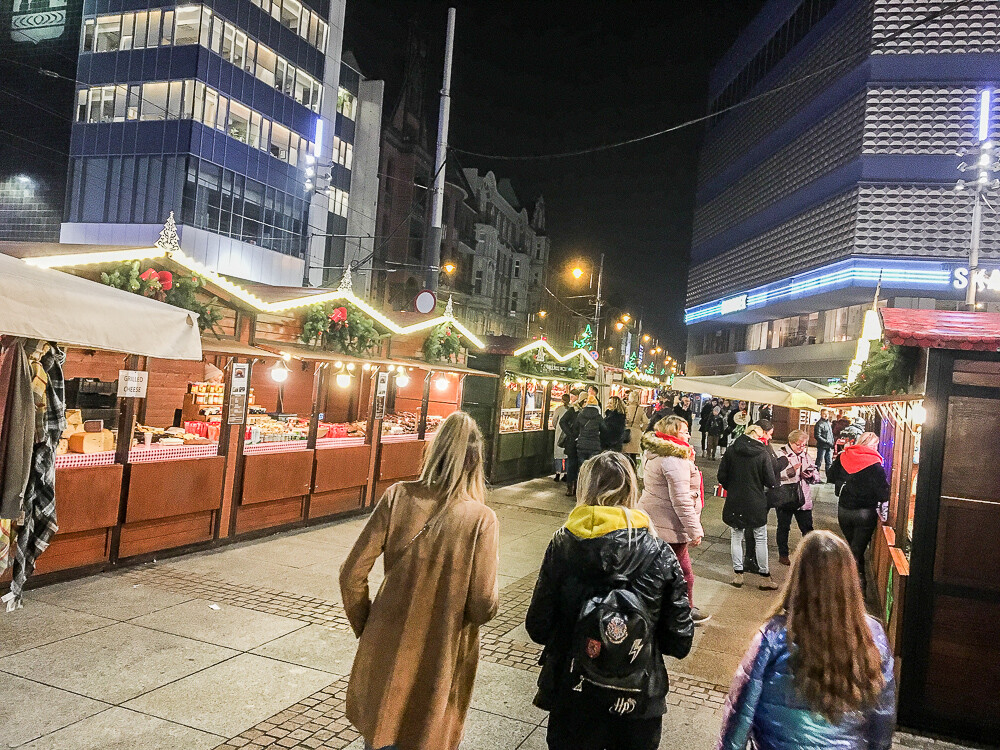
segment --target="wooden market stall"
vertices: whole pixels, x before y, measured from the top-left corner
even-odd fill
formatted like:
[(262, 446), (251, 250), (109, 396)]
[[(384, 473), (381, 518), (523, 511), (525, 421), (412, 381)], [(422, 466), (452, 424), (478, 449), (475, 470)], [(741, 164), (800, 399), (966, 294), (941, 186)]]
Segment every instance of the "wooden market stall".
[(490, 383), (469, 383), (461, 407), (475, 418), (483, 432), (488, 455), (487, 477), (493, 483), (517, 481), (543, 475), (551, 469), (554, 444), (554, 428), (549, 417), (561, 401), (562, 394), (571, 390), (578, 391), (590, 385), (601, 386), (595, 378), (597, 364), (582, 349), (560, 356), (544, 339), (525, 344), (507, 337), (492, 337), (485, 352), (470, 355), (470, 368), (494, 374), (498, 379)]
[(116, 383), (121, 370), (135, 370), (140, 357), (166, 362), (168, 357), (184, 360), (179, 367), (186, 368), (202, 357), (196, 318), (187, 311), (56, 271), (34, 267), (5, 253), (0, 254), (0, 335), (59, 342), (67, 353), (62, 372), (66, 387), (68, 425), (55, 455), (56, 519), (59, 527), (44, 555), (38, 558), (36, 572), (45, 575), (68, 569), (94, 569), (106, 566), (120, 554), (122, 522), (128, 517), (125, 501), (129, 479), (126, 464), (131, 440), (120, 438), (123, 413), (134, 414), (135, 398), (119, 399)]
[(890, 345), (921, 348), (911, 395), (822, 399), (820, 404), (864, 418), (868, 429), (880, 434), (880, 451), (891, 489), (886, 517), (877, 530), (869, 553), (880, 611), (898, 660), (900, 726), (990, 744), (1000, 735), (1000, 714), (996, 711), (1000, 681), (1000, 555), (995, 541), (1000, 535), (1000, 459), (996, 437), (1000, 432), (1000, 314), (883, 308), (880, 312), (886, 339)]

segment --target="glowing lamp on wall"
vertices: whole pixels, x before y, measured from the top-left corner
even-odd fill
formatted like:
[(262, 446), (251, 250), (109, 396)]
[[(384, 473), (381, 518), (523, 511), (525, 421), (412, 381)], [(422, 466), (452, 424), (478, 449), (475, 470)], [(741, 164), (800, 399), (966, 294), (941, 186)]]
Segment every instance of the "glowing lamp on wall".
[(396, 386), (399, 388), (403, 388), (407, 386), (410, 382), (410, 378), (405, 374), (400, 374), (395, 377)]
[(290, 373), (289, 369), (283, 360), (279, 360), (270, 370), (270, 376), (272, 380), (278, 383), (282, 383), (286, 382)]
[(435, 379), (435, 386), (438, 391), (444, 391), (448, 389), (449, 385), (448, 379), (442, 376)]
[(351, 383), (351, 376), (346, 373), (339, 373), (336, 377), (336, 383), (338, 387), (343, 388), (348, 388)]

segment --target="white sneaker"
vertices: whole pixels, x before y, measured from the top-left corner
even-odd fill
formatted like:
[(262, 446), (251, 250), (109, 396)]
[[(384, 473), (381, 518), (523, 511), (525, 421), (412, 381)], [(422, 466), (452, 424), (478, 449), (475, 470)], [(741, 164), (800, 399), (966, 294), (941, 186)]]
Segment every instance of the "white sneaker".
[(712, 615), (704, 613), (697, 607), (692, 607), (692, 619), (696, 627), (702, 625), (711, 619)]

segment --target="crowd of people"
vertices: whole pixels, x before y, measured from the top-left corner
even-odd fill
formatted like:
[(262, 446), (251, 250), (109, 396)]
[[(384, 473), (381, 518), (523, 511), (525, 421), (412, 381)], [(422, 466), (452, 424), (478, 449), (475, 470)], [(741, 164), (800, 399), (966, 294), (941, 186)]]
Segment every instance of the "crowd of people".
[[(636, 400), (610, 402), (603, 414), (596, 392), (587, 392), (565, 406), (557, 420), (566, 457), (561, 471), (577, 500), (544, 554), (525, 623), (528, 635), (543, 647), (535, 705), (548, 712), (548, 748), (567, 750), (652, 750), (659, 746), (669, 684), (663, 657), (685, 658), (692, 646), (695, 625), (708, 619), (695, 606), (689, 547), (701, 544), (704, 486), (691, 443), (692, 411), (689, 398), (670, 406), (661, 402), (641, 427)], [(768, 448), (768, 419), (744, 426), (721, 458), (720, 479), (729, 491), (723, 517), (730, 526), (734, 569), (743, 570), (744, 538), (749, 531), (763, 580), (767, 577), (766, 519), (768, 507), (779, 507), (779, 550), (791, 569), (777, 605), (760, 627), (738, 669), (726, 702), (718, 749), (815, 747), (884, 750), (891, 748), (895, 714), (894, 662), (881, 624), (866, 614), (856, 553), (870, 517), (861, 513), (877, 487), (870, 439), (865, 435), (830, 464), (828, 476), (843, 484), (851, 513), (840, 517), (850, 544), (828, 531), (813, 531), (807, 492), (819, 473), (807, 450), (807, 435), (793, 432), (779, 456)], [(495, 513), (485, 503), (483, 436), (470, 416), (457, 411), (443, 422), (429, 447), (420, 478), (388, 488), (339, 572), (344, 606), (359, 643), (347, 692), (347, 715), (371, 748), (403, 750), (454, 750), (460, 743), (478, 664), (479, 628), (498, 613), (499, 530)], [(384, 556), (384, 580), (373, 602), (367, 579), (378, 557)], [(792, 518), (804, 535), (790, 560), (787, 541)], [(644, 479), (641, 490), (635, 459), (640, 456)], [(722, 416), (717, 404), (709, 416)]]

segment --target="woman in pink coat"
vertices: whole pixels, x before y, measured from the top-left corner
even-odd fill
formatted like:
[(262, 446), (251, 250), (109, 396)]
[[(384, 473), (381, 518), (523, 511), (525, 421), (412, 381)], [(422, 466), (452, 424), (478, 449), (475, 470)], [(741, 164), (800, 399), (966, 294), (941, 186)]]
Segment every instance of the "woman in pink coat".
[(695, 450), (690, 444), (689, 426), (684, 418), (675, 415), (662, 418), (655, 426), (655, 432), (646, 432), (642, 438), (642, 447), (645, 451), (644, 486), (639, 505), (650, 517), (658, 535), (672, 547), (681, 566), (687, 584), (689, 601), (692, 605), (692, 616), (696, 625), (706, 622), (711, 616), (702, 612), (693, 606), (694, 576), (688, 547), (700, 545), (704, 533), (700, 520), (701, 510), (704, 504), (702, 475), (695, 463)]

